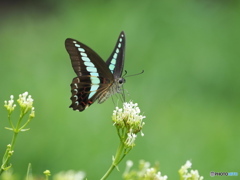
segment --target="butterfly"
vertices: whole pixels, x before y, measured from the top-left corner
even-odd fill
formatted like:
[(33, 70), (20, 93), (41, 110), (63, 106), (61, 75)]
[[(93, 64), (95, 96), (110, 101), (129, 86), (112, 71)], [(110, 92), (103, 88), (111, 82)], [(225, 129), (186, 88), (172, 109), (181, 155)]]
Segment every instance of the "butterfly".
[(83, 111), (95, 102), (102, 103), (112, 95), (116, 93), (122, 93), (122, 85), (126, 82), (122, 75), (124, 65), (125, 45), (125, 35), (123, 31), (122, 31), (119, 36), (116, 44), (113, 51), (105, 63), (103, 60), (96, 52), (89, 47), (82, 43), (74, 39), (68, 38), (65, 41), (65, 47), (70, 57), (72, 66), (77, 76), (78, 77), (73, 78), (71, 85), (71, 98), (72, 104), (69, 106), (74, 110)]

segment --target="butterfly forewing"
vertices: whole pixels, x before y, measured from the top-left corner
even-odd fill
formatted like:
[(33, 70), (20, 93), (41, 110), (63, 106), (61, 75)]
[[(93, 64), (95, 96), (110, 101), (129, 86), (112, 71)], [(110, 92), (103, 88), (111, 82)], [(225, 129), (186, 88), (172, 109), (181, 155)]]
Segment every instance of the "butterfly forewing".
[(91, 67), (96, 68), (100, 76), (105, 77), (111, 77), (112, 75), (106, 64), (98, 54), (90, 48), (84, 44), (76, 40), (68, 38), (67, 40), (66, 38), (65, 45), (66, 49), (68, 52), (71, 60), (72, 66), (74, 70), (78, 77), (79, 76), (90, 75), (89, 71), (86, 69), (88, 66), (91, 71)]
[(121, 77), (124, 65), (125, 46), (125, 35), (123, 31), (122, 31), (119, 36), (116, 44), (112, 53), (106, 62), (106, 63), (109, 68), (111, 72), (114, 76), (114, 78), (119, 78)]

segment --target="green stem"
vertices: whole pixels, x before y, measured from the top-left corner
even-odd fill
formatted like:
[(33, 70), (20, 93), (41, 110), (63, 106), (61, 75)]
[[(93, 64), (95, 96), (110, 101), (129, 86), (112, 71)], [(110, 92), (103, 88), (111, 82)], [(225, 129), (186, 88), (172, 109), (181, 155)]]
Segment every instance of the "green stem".
[(27, 171), (26, 180), (29, 180), (33, 179), (32, 176), (32, 172), (31, 163), (29, 163)]
[(117, 150), (116, 154), (112, 163), (110, 167), (105, 174), (101, 179), (101, 180), (105, 180), (111, 173), (116, 166), (117, 168), (117, 166), (123, 158), (125, 155), (125, 154), (122, 155), (124, 148), (124, 144), (121, 140)]
[(24, 114), (21, 112), (20, 116), (15, 129), (14, 132), (18, 131), (19, 132), (21, 122), (23, 118)]
[(11, 146), (11, 150), (13, 150), (15, 145), (16, 139), (19, 131), (17, 130), (15, 131), (14, 129), (13, 139), (12, 137)]
[(19, 128), (21, 121), (23, 117), (23, 114), (21, 114), (19, 118), (19, 120), (15, 129), (14, 127), (11, 120), (10, 121), (10, 117), (9, 116), (9, 121), (13, 129), (13, 133), (14, 133), (11, 141), (10, 148), (7, 148), (3, 158), (3, 160), (0, 171), (0, 175), (7, 169), (9, 168), (7, 167), (11, 167), (7, 164), (9, 164), (10, 159), (12, 155), (11, 152), (13, 151), (17, 137), (17, 136), (19, 132)]
[(13, 151), (16, 140), (18, 134), (19, 133), (14, 130), (14, 132), (11, 143), (10, 148), (7, 148), (7, 149), (4, 155), (3, 159), (3, 163), (0, 170), (0, 176), (7, 168), (8, 170), (9, 164), (8, 166), (11, 156), (13, 155), (8, 154), (12, 151)]
[(11, 114), (12, 113), (8, 114), (8, 120), (13, 130), (15, 128), (11, 120)]
[(26, 127), (31, 121), (31, 120), (34, 118), (29, 115), (28, 120), (24, 123), (26, 124), (24, 124), (19, 128), (19, 132), (20, 131)]

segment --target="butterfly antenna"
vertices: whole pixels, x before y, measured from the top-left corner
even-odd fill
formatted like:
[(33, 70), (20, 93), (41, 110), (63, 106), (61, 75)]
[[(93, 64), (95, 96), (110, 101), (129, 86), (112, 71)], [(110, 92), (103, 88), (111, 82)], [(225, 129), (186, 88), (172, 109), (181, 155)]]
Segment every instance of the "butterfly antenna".
[(139, 73), (136, 74), (125, 76), (127, 74), (127, 71), (125, 69), (125, 74), (124, 75), (125, 77), (129, 77), (139, 75), (144, 73), (144, 70), (143, 70)]
[(127, 70), (125, 70), (125, 72), (123, 76), (123, 77), (127, 74)]

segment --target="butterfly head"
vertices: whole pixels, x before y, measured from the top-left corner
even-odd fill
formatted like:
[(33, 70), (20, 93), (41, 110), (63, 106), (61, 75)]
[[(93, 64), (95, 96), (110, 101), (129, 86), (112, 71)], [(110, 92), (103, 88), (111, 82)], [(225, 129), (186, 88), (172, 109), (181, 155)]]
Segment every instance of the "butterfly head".
[(115, 92), (120, 93), (121, 93), (123, 84), (127, 81), (122, 77), (121, 77), (117, 79), (115, 79), (115, 83), (117, 84), (117, 91)]

